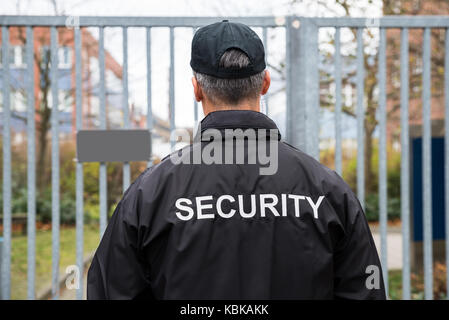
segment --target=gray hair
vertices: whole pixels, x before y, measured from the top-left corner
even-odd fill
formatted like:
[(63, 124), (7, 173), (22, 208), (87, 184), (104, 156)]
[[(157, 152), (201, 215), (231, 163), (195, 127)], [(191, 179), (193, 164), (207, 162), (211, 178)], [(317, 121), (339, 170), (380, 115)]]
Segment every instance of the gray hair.
[[(246, 78), (228, 79), (217, 78), (206, 74), (198, 73), (194, 71), (194, 75), (199, 85), (210, 100), (214, 103), (222, 103), (231, 105), (235, 105), (244, 100), (257, 98), (260, 94), (262, 87), (265, 71), (259, 73)], [(238, 49), (228, 49), (222, 56), (219, 63), (220, 67), (227, 68), (246, 68), (250, 63), (248, 56), (242, 51)]]

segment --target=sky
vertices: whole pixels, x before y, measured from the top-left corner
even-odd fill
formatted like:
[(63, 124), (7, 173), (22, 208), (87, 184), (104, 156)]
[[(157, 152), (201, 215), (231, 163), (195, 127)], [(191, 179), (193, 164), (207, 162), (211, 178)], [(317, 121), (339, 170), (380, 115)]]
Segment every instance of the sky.
[[(95, 0), (1, 0), (0, 15), (53, 15), (57, 14), (70, 15), (133, 16), (268, 16), (282, 17), (291, 14), (302, 16), (344, 16), (344, 11), (333, 1), (321, 1), (325, 5), (317, 5), (318, 1), (300, 0), (296, 1), (286, 0), (228, 0), (224, 1), (212, 0)], [(187, 127), (194, 125), (193, 106), (193, 95), (191, 83), (192, 72), (189, 65), (190, 55), (190, 44), (193, 34), (192, 29), (182, 28), (175, 28), (175, 118), (176, 126)], [(168, 119), (169, 58), (170, 54), (168, 28), (152, 28), (152, 97), (153, 113), (162, 118)], [(129, 84), (130, 101), (145, 114), (147, 105), (146, 86), (146, 41), (145, 30), (141, 28), (129, 28), (128, 34)], [(285, 100), (284, 83), (279, 74), (269, 69), (272, 74), (272, 86), (268, 100), (269, 114), (279, 126), (282, 134), (285, 129)], [(285, 59), (285, 34), (283, 28), (268, 30), (268, 63), (278, 67)], [(122, 31), (118, 28), (105, 28), (105, 47), (120, 64), (122, 61)], [(381, 15), (381, 1), (357, 0), (349, 0), (352, 4), (351, 16), (360, 16), (377, 17)], [(321, 126), (328, 127), (327, 132), (331, 133), (332, 116), (324, 114)], [(98, 37), (98, 29), (90, 28), (93, 37)], [(261, 36), (261, 29), (254, 30)], [(354, 128), (350, 123), (345, 127)], [(354, 134), (350, 129), (348, 135)], [(200, 121), (203, 115), (199, 112)]]

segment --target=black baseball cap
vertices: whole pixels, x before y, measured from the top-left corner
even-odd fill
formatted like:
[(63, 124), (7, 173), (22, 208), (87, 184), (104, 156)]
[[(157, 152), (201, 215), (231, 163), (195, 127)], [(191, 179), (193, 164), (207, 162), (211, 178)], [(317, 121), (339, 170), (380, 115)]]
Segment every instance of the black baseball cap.
[[(254, 31), (246, 25), (239, 23), (234, 23), (224, 19), (223, 21), (202, 27), (195, 34), (192, 41), (191, 56), (190, 65), (195, 72), (201, 73), (220, 78), (244, 78), (261, 72), (266, 68), (264, 47), (262, 41)], [(219, 66), (219, 62), (224, 52), (233, 48), (243, 51), (248, 56), (250, 63), (246, 68), (224, 68)]]

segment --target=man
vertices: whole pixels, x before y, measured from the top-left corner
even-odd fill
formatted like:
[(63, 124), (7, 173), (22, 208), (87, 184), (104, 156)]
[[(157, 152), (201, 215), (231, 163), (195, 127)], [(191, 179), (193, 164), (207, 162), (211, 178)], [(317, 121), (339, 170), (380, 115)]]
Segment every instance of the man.
[(192, 80), (196, 100), (201, 103), (206, 116), (192, 144), (145, 171), (127, 190), (112, 216), (89, 270), (87, 294), (89, 299), (132, 299), (137, 298), (184, 299), (386, 299), (378, 255), (362, 208), (352, 191), (338, 175), (309, 156), (282, 141), (274, 122), (259, 111), (260, 97), (266, 93), (270, 85), (270, 74), (265, 69), (264, 48), (258, 36), (246, 25), (225, 21), (198, 29), (192, 43), (191, 66), (194, 72)]

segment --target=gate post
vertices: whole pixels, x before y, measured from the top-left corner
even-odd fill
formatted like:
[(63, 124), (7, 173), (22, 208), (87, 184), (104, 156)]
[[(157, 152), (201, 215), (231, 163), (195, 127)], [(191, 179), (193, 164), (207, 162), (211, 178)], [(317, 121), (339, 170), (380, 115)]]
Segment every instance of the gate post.
[(298, 18), (290, 15), (286, 22), (286, 40), (287, 52), (286, 56), (287, 64), (287, 141), (296, 147), (307, 153), (318, 160), (319, 155), (319, 73), (318, 28), (311, 18)]

